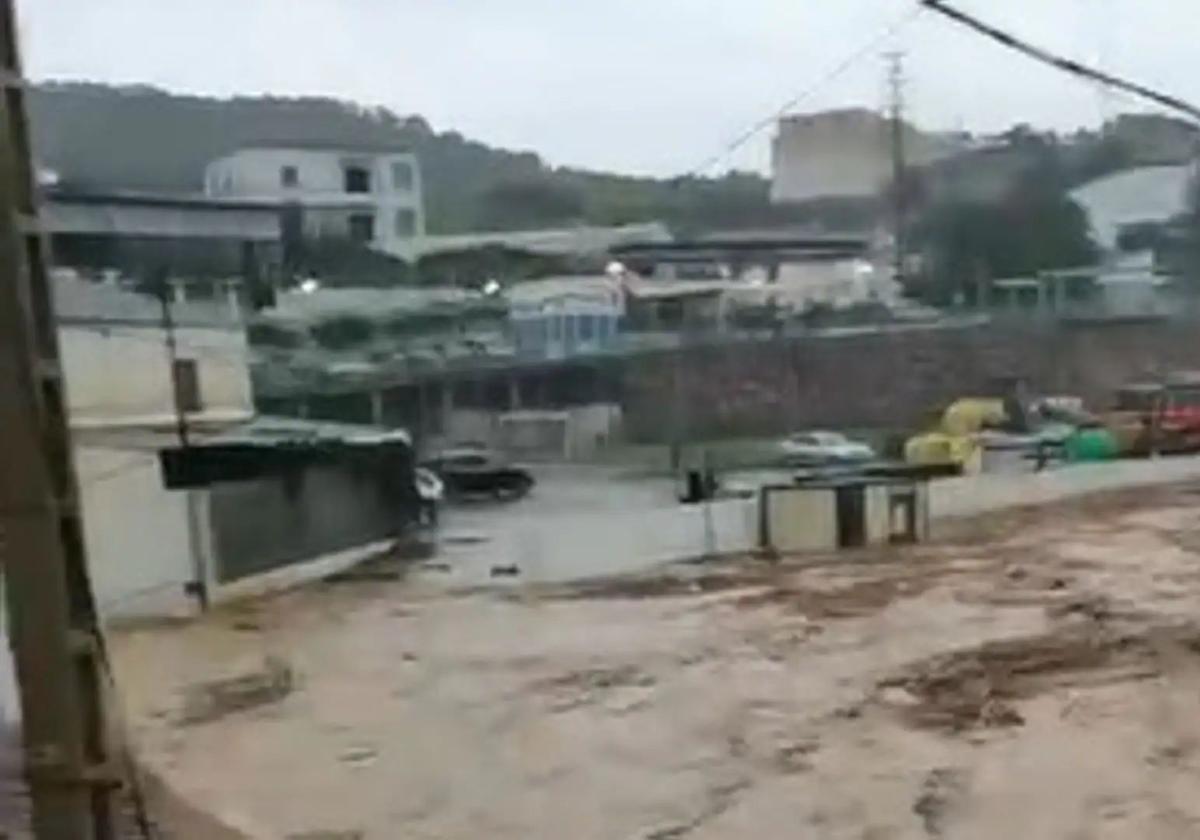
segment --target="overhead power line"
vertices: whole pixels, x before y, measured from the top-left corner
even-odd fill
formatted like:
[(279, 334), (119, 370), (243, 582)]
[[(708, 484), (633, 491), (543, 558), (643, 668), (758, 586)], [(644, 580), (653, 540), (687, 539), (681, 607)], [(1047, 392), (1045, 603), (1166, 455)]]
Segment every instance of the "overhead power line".
[(1098, 83), (1107, 87), (1134, 95), (1186, 115), (1200, 124), (1200, 108), (1178, 97), (1160, 92), (1141, 84), (1128, 81), (1101, 70), (1090, 67), (1072, 59), (1059, 56), (982, 21), (939, 0), (919, 0), (923, 6), (1007, 47), (1043, 63), (1048, 64), (1073, 75)]
[(835, 65), (814, 83), (789, 99), (767, 116), (758, 120), (698, 165), (687, 171), (685, 177), (699, 176), (747, 143), (762, 131), (775, 125), (777, 121), (813, 95), (845, 73), (866, 55), (874, 51), (922, 12), (922, 5), (916, 4), (904, 14), (883, 27), (865, 44)]

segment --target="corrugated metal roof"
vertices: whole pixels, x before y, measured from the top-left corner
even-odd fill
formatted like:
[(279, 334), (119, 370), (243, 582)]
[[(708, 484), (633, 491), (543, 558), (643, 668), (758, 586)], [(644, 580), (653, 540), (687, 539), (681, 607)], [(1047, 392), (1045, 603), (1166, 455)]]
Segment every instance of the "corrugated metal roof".
[(365, 425), (264, 415), (244, 424), (205, 439), (204, 444), (246, 443), (264, 445), (293, 445), (335, 441), (352, 445), (369, 445), (397, 441), (411, 445), (411, 436), (406, 430)]
[(473, 233), (457, 235), (427, 236), (419, 242), (417, 250), (420, 256), (457, 252), (487, 247), (501, 247), (543, 254), (561, 255), (580, 254), (602, 254), (619, 245), (636, 242), (666, 242), (671, 240), (670, 232), (661, 222), (612, 227), (581, 226), (577, 227), (526, 231)]
[(41, 219), (43, 228), (53, 234), (70, 234), (181, 239), (222, 239), (234, 241), (281, 242), (282, 232), (279, 206), (257, 202), (214, 201), (192, 196), (160, 196), (140, 194), (111, 194), (107, 195), (62, 195), (50, 197), (43, 205)]

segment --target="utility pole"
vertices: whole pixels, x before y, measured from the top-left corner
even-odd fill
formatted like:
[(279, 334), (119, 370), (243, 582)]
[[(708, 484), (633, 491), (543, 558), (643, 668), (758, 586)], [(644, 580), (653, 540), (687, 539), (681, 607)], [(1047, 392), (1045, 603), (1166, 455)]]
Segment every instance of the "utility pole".
[[(187, 450), (191, 441), (187, 418), (187, 409), (183, 396), (183, 388), (179, 364), (178, 343), (171, 301), (171, 293), (167, 271), (163, 270), (154, 280), (154, 289), (160, 303), (160, 323), (163, 330), (171, 383), (174, 418), (179, 448)], [(201, 526), (197, 502), (192, 490), (186, 490), (185, 507), (189, 551), (194, 578), (185, 588), (188, 594), (196, 599), (197, 605), (202, 612), (209, 608), (208, 573), (200, 532)]]
[(186, 449), (190, 443), (186, 414), (186, 408), (183, 403), (178, 361), (178, 347), (173, 316), (171, 308), (169, 284), (165, 270), (160, 277), (155, 278), (155, 291), (160, 301), (160, 324), (163, 331), (168, 360), (173, 402), (174, 416), (178, 441), (181, 448)]
[(885, 54), (888, 66), (890, 140), (892, 167), (893, 229), (894, 233), (893, 252), (894, 282), (902, 283), (904, 276), (905, 237), (907, 210), (907, 187), (904, 136), (904, 72), (903, 67), (904, 55), (903, 51), (892, 51)]
[(0, 351), (0, 425), (6, 437), (0, 479), (0, 560), (5, 578), (9, 636), (20, 689), (25, 774), (31, 801), (31, 826), (37, 839), (108, 840), (114, 836), (114, 795), (122, 780), (110, 750), (102, 675), (103, 645), (88, 576), (58, 344), (46, 255), (36, 212), (35, 186), (13, 0), (0, 0)]

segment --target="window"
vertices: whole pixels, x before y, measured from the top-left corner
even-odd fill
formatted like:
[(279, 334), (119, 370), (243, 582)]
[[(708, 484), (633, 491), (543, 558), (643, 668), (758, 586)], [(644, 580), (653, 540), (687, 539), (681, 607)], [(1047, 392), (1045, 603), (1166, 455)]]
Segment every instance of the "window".
[(413, 209), (405, 208), (397, 211), (395, 218), (395, 236), (402, 238), (406, 238), (414, 236), (416, 231), (416, 215)]
[(172, 366), (172, 374), (175, 399), (177, 408), (184, 412), (197, 412), (202, 410), (202, 402), (200, 392), (197, 364), (194, 359), (175, 359)]
[(593, 315), (583, 314), (578, 317), (579, 337), (580, 341), (587, 342), (592, 341), (596, 336), (596, 332), (595, 328), (596, 320)]
[(348, 231), (350, 239), (356, 242), (368, 243), (374, 240), (374, 216), (370, 214), (354, 214), (349, 217), (348, 222)]
[(281, 167), (280, 172), (280, 180), (281, 186), (286, 188), (297, 187), (299, 184), (299, 176), (297, 167), (293, 165), (286, 165)]
[(392, 162), (391, 170), (393, 188), (397, 191), (412, 191), (414, 182), (413, 171), (410, 163), (403, 161)]
[(344, 169), (344, 191), (348, 193), (371, 193), (371, 173), (366, 167), (358, 165), (346, 165)]

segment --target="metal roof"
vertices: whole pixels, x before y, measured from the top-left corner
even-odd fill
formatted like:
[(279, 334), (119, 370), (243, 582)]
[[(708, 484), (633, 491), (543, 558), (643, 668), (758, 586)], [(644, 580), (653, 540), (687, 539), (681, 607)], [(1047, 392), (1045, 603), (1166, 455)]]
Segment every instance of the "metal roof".
[(397, 141), (370, 141), (354, 140), (285, 138), (277, 140), (259, 139), (239, 144), (220, 157), (226, 157), (245, 151), (301, 150), (337, 152), (351, 155), (358, 154), (404, 154), (415, 155), (414, 149), (410, 145)]
[(43, 229), (52, 234), (181, 239), (217, 239), (254, 242), (279, 242), (282, 237), (280, 205), (255, 201), (213, 200), (201, 196), (128, 193), (89, 194), (71, 193), (50, 193), (44, 203), (40, 214)]
[(547, 255), (604, 254), (623, 244), (638, 242), (670, 242), (670, 233), (662, 223), (649, 223), (610, 227), (582, 226), (566, 228), (502, 232), (488, 232), (453, 235), (427, 236), (420, 240), (417, 249), (420, 257), (492, 247), (498, 247)]

